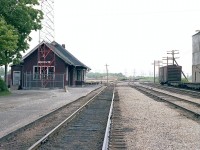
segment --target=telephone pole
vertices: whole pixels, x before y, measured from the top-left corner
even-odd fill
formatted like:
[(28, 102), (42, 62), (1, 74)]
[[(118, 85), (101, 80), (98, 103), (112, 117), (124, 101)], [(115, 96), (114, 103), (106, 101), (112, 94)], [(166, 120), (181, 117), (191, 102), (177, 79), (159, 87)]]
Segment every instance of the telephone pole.
[(179, 54), (179, 50), (170, 50), (172, 51), (167, 51), (167, 54), (171, 54), (172, 56), (172, 61), (174, 62), (172, 62), (174, 66), (175, 58), (176, 60), (175, 55), (175, 54)]
[(161, 67), (162, 61), (158, 60), (154, 60), (154, 63), (152, 63), (154, 66), (154, 84), (155, 82), (156, 71), (156, 67), (157, 65), (159, 69), (160, 65)]
[(107, 79), (107, 86), (108, 84), (108, 66), (110, 66), (106, 64), (105, 66), (106, 66)]
[[(168, 59), (171, 58), (173, 62), (171, 63), (174, 65), (175, 65), (179, 66), (176, 60), (176, 59), (180, 57), (175, 57), (175, 54), (179, 54), (179, 50), (170, 50), (172, 51), (167, 51), (167, 54), (171, 54), (173, 56), (171, 57), (167, 57), (167, 66), (168, 64)], [(186, 76), (182, 70), (181, 71), (186, 80), (188, 81), (187, 77)]]

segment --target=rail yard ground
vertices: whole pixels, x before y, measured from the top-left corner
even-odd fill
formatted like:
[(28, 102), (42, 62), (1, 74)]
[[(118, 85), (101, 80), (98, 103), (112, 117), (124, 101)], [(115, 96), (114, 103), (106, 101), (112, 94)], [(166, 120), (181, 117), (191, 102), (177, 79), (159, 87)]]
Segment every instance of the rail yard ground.
[(77, 88), (67, 88), (67, 92), (66, 93), (63, 89), (49, 90), (19, 90), (13, 91), (11, 95), (10, 96), (0, 97), (0, 138), (17, 129), (24, 126), (45, 115), (60, 107), (77, 99), (88, 94), (90, 92), (99, 87), (99, 85), (95, 85), (93, 86), (89, 86)]
[[(189, 150), (200, 149), (200, 125), (199, 121), (189, 118), (177, 109), (164, 102), (159, 101), (148, 97), (135, 89), (129, 86), (127, 82), (119, 82), (116, 87), (119, 99), (118, 104), (120, 111), (120, 127), (123, 132), (126, 149), (133, 150), (157, 150), (157, 149), (161, 150), (165, 149), (169, 150), (173, 149), (180, 150)], [(11, 96), (5, 97), (0, 97), (0, 137), (44, 115), (80, 97), (85, 95), (100, 86), (97, 85), (95, 86), (91, 86), (80, 88), (68, 88), (68, 92), (63, 92), (63, 90), (42, 90), (38, 91), (34, 90), (27, 90), (15, 91)]]
[(167, 104), (163, 102), (156, 101), (148, 97), (134, 89), (128, 86), (124, 86), (127, 84), (121, 83), (123, 84), (118, 84), (117, 90), (118, 92), (120, 105), (122, 116), (122, 128), (124, 129), (125, 133), (124, 132), (127, 149), (145, 150), (148, 149), (156, 150), (157, 149), (164, 149), (189, 150), (200, 149), (200, 124), (193, 120), (189, 119), (185, 116), (181, 114), (175, 109), (171, 107)]

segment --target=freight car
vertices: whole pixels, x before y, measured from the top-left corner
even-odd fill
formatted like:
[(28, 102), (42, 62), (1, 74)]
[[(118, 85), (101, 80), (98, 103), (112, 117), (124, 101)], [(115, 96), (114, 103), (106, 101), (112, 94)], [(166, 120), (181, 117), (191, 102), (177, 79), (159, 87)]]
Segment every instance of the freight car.
[(189, 89), (196, 90), (200, 90), (200, 83), (184, 82), (186, 83), (182, 82), (181, 82), (182, 66), (174, 65), (167, 65), (169, 66), (164, 66), (159, 68), (159, 83), (163, 85), (166, 84), (170, 86), (172, 86), (176, 87)]
[(176, 82), (181, 82), (181, 78), (182, 66), (174, 65), (168, 65), (166, 66), (160, 67), (159, 70), (159, 80), (160, 84), (169, 84), (174, 82), (178, 83)]

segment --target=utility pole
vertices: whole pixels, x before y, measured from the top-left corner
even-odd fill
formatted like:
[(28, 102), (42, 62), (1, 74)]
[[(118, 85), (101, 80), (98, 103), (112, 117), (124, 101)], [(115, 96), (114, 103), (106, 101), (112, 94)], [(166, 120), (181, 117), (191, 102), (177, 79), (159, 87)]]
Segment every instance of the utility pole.
[(105, 66), (106, 66), (107, 79), (107, 86), (108, 84), (108, 66), (110, 66), (106, 64)]
[(162, 60), (165, 61), (166, 59), (167, 62), (166, 63), (162, 62), (164, 63), (162, 64), (167, 64), (167, 66), (172, 64), (170, 62), (169, 64), (169, 60), (173, 60), (173, 58), (171, 57), (166, 56), (168, 57), (163, 57)]
[[(178, 64), (176, 60), (176, 58), (180, 58), (178, 57), (175, 58), (175, 54), (179, 54), (179, 50), (170, 50), (172, 51), (168, 51), (167, 54), (171, 54), (172, 56), (173, 65), (175, 65), (175, 63), (178, 67)], [(181, 71), (186, 80), (188, 81), (187, 77), (186, 76), (182, 70)], [(169, 58), (169, 57), (168, 56), (168, 58)]]
[(167, 51), (167, 54), (171, 54), (172, 56), (172, 60), (174, 62), (172, 62), (174, 66), (175, 58), (175, 56), (174, 58), (175, 54), (179, 54), (179, 50), (170, 50), (172, 51)]
[(154, 68), (154, 84), (155, 82), (155, 71), (156, 73), (155, 69), (156, 71), (156, 67), (157, 65), (159, 69), (160, 65), (161, 67), (162, 61), (158, 60), (154, 60), (154, 64), (153, 62)]

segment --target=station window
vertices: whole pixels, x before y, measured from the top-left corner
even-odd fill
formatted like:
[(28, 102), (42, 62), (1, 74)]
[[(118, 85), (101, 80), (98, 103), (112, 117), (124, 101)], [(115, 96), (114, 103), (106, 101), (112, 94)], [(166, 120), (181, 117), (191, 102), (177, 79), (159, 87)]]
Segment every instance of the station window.
[(42, 67), (38, 66), (33, 66), (33, 78), (34, 80), (49, 79), (54, 79), (55, 69), (55, 67), (53, 66)]
[(54, 68), (56, 67), (48, 67), (48, 79), (54, 79), (54, 71), (55, 73)]
[(34, 66), (33, 69), (33, 79), (36, 79), (34, 80), (40, 79), (40, 75), (39, 77), (40, 73), (40, 67)]
[(41, 73), (41, 78), (44, 79), (48, 79), (48, 67), (40, 67)]

